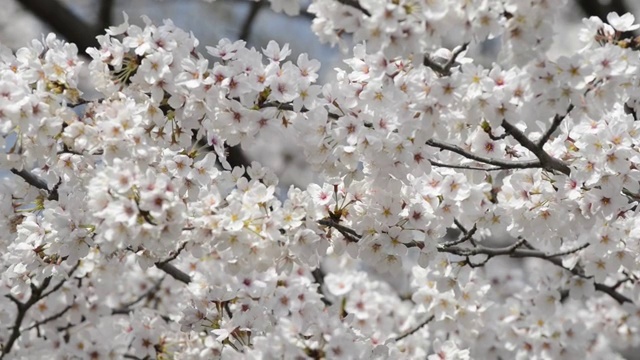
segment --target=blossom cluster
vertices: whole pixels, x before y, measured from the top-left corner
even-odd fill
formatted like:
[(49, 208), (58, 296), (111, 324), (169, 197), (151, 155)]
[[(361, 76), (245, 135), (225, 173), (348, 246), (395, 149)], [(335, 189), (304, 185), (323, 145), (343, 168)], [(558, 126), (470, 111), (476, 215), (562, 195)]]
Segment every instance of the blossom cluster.
[[(143, 358), (450, 359), (487, 358), (613, 358), (619, 350), (640, 345), (639, 272), (640, 129), (636, 120), (640, 96), (638, 43), (620, 36), (638, 28), (630, 14), (586, 19), (579, 38), (584, 47), (571, 57), (547, 58), (555, 12), (563, 2), (535, 1), (353, 1), (313, 0), (314, 28), (321, 41), (348, 43), (341, 34), (352, 33), (355, 44), (331, 83), (318, 85), (319, 62), (272, 41), (263, 49), (248, 48), (245, 42), (224, 39), (202, 52), (197, 39), (168, 20), (159, 26), (144, 18), (144, 28), (125, 22), (98, 37), (99, 47), (87, 49), (90, 60), (80, 59), (77, 47), (51, 35), (15, 52), (0, 45), (0, 95), (1, 167), (12, 172), (0, 184), (0, 296), (0, 348), (2, 356), (80, 358), (123, 357)], [(322, 181), (300, 188), (281, 184), (275, 171), (256, 162), (237, 164), (230, 152), (251, 146), (259, 136), (293, 142)], [(502, 37), (503, 48), (499, 61), (487, 68), (466, 55), (467, 49), (491, 37)], [(78, 86), (81, 71), (88, 71), (96, 98), (87, 99)], [(273, 1), (274, 9), (297, 14), (297, 1)], [(461, 44), (453, 49), (441, 48), (446, 40)]]

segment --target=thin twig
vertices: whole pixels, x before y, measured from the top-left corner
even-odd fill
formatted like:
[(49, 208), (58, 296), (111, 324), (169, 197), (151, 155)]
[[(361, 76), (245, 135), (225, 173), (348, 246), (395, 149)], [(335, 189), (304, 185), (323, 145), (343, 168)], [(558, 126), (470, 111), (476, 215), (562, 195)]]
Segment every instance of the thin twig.
[(131, 307), (135, 305), (144, 299), (149, 297), (157, 292), (161, 287), (161, 285), (165, 277), (163, 277), (156, 281), (153, 286), (148, 289), (147, 291), (140, 295), (135, 299), (129, 302), (124, 304), (124, 305), (117, 309), (112, 309), (112, 314), (127, 314), (132, 311)]
[(455, 63), (460, 54), (468, 48), (469, 44), (468, 42), (462, 45), (452, 52), (451, 56), (444, 65), (439, 64), (432, 59), (430, 55), (427, 54), (423, 59), (423, 65), (429, 67), (441, 76), (447, 76), (451, 75), (451, 69)]
[(590, 243), (585, 243), (575, 248), (568, 250), (555, 253), (547, 255), (551, 258), (554, 257), (562, 256), (570, 254), (575, 253), (590, 246)]
[[(499, 256), (507, 256), (517, 258), (537, 258), (545, 260), (580, 277), (588, 279), (593, 277), (585, 275), (579, 267), (569, 268), (563, 265), (562, 260), (558, 258), (559, 254), (548, 254), (534, 249), (524, 238), (520, 238), (517, 242), (509, 246), (500, 248), (489, 248), (482, 246), (478, 246), (474, 248), (463, 248), (455, 246), (443, 246), (442, 244), (438, 246), (438, 252), (461, 256), (466, 258), (465, 263), (473, 267), (481, 266), (487, 263), (491, 258)], [(609, 295), (621, 304), (626, 302), (633, 303), (631, 299), (617, 292), (613, 287), (598, 283), (594, 283), (595, 289)], [(329, 226), (335, 228), (340, 227), (342, 232), (350, 234), (355, 238), (361, 239), (363, 237), (352, 229), (329, 220), (323, 219), (318, 222), (322, 225)], [(470, 262), (469, 257), (480, 255), (485, 255), (488, 257), (480, 263), (474, 263)], [(583, 245), (571, 251), (575, 252), (584, 249), (587, 245)], [(526, 249), (521, 249), (521, 247), (526, 247)]]
[(16, 340), (20, 337), (21, 333), (20, 327), (29, 309), (39, 301), (47, 297), (48, 295), (61, 288), (66, 281), (79, 266), (80, 262), (78, 262), (70, 271), (67, 275), (68, 277), (60, 281), (54, 288), (49, 291), (45, 292), (51, 282), (52, 278), (51, 276), (45, 278), (39, 286), (31, 285), (31, 294), (28, 300), (23, 303), (18, 300), (14, 297), (10, 295), (5, 296), (15, 303), (17, 308), (16, 317), (13, 324), (11, 333), (7, 341), (2, 348), (2, 352), (0, 354), (0, 359), (3, 359), (11, 350)]
[(465, 235), (459, 239), (447, 242), (440, 244), (444, 247), (449, 247), (453, 246), (458, 245), (467, 241), (471, 240), (473, 236), (477, 230), (476, 224), (475, 223), (471, 230), (467, 231), (462, 229), (464, 229), (465, 228), (460, 228), (461, 224), (459, 227), (463, 233)]
[(163, 260), (157, 262), (156, 265), (159, 264), (168, 263), (176, 259), (186, 247), (187, 241), (185, 241), (181, 243), (181, 245), (176, 250), (171, 252), (169, 257), (167, 259)]
[(462, 46), (458, 47), (455, 51), (454, 50), (451, 57), (444, 66), (443, 69), (445, 74), (449, 75), (451, 73), (451, 69), (452, 67), (455, 63), (457, 59), (462, 52), (466, 51), (469, 45), (469, 42), (465, 42)]
[(61, 317), (65, 314), (73, 307), (73, 303), (68, 305), (62, 310), (57, 313), (37, 322), (30, 326), (26, 328), (21, 330), (21, 332), (27, 331), (40, 326), (57, 319)]
[(503, 169), (515, 169), (538, 168), (542, 166), (541, 162), (537, 161), (515, 162), (507, 162), (483, 157), (470, 153), (455, 145), (444, 143), (431, 139), (426, 142), (426, 145), (453, 152), (471, 160), (477, 161), (483, 163), (500, 167)]
[[(467, 235), (469, 231), (462, 225), (457, 218), (454, 218), (454, 223), (463, 234)], [(468, 237), (469, 242), (474, 246), (478, 246), (473, 238), (474, 233), (473, 235), (472, 233), (470, 237)], [(474, 227), (475, 229), (476, 225), (474, 222)]]
[(355, 242), (356, 242), (363, 237), (354, 230), (348, 227), (342, 225), (328, 218), (318, 220), (318, 224), (331, 227), (337, 230), (342, 234), (347, 234), (355, 240)]
[(486, 168), (478, 167), (463, 165), (456, 165), (441, 163), (433, 160), (429, 160), (432, 166), (438, 167), (449, 168), (466, 170), (485, 171), (494, 171), (505, 170), (508, 168), (500, 167), (488, 167)]
[(434, 314), (415, 327), (399, 336), (395, 338), (395, 341), (399, 341), (415, 333), (429, 323), (435, 319), (435, 318)]
[(554, 118), (550, 127), (549, 128), (538, 141), (536, 145), (538, 148), (542, 149), (546, 143), (557, 129), (565, 118), (566, 118), (573, 109), (575, 105), (570, 104), (565, 114), (563, 115), (555, 114)]
[[(259, 109), (272, 107), (284, 111), (294, 111), (292, 103), (283, 103), (275, 101), (269, 101), (271, 102), (266, 102), (258, 105)], [(332, 119), (339, 119), (340, 115), (333, 113), (328, 113), (328, 117)], [(304, 113), (309, 111), (310, 110), (303, 106), (300, 110), (300, 112)]]

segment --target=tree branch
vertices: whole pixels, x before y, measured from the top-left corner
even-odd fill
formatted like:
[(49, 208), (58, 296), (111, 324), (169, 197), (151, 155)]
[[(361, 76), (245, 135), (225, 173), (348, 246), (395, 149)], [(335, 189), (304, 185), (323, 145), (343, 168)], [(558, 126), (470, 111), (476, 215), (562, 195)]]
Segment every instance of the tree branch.
[(112, 310), (112, 314), (127, 314), (132, 311), (131, 307), (143, 300), (143, 299), (148, 298), (159, 290), (164, 279), (164, 277), (155, 282), (155, 284), (147, 290), (147, 291), (140, 295), (135, 299), (125, 304), (119, 308)]
[(429, 67), (441, 76), (447, 76), (451, 75), (451, 69), (455, 63), (459, 55), (463, 52), (468, 48), (469, 43), (467, 42), (462, 45), (453, 51), (450, 59), (446, 63), (442, 65), (436, 62), (432, 59), (430, 55), (425, 55), (423, 59), (423, 65)]
[[(476, 267), (484, 265), (492, 258), (498, 256), (507, 256), (517, 258), (538, 258), (549, 262), (570, 272), (575, 275), (585, 278), (591, 278), (591, 276), (587, 276), (577, 267), (570, 269), (564, 266), (559, 256), (577, 252), (589, 246), (589, 244), (585, 244), (571, 250), (552, 254), (548, 254), (534, 249), (529, 244), (526, 239), (520, 238), (517, 242), (506, 247), (498, 248), (488, 248), (483, 246), (477, 245), (473, 248), (463, 248), (455, 246), (444, 246), (447, 244), (442, 244), (438, 246), (438, 252), (460, 256), (468, 258), (465, 263), (472, 267)], [(606, 293), (621, 304), (626, 302), (633, 303), (631, 299), (617, 292), (615, 288), (604, 284), (594, 282), (595, 289), (601, 292)], [(339, 224), (331, 220), (323, 219), (318, 221), (319, 224), (332, 227), (344, 234), (348, 234), (354, 239), (360, 239), (363, 237), (350, 228)], [(472, 263), (468, 260), (470, 256), (486, 255), (487, 259), (478, 264)], [(528, 249), (521, 249), (524, 245)]]
[[(477, 227), (475, 223), (471, 230), (467, 231), (462, 227), (458, 226), (461, 230), (463, 232), (464, 236), (459, 239), (443, 243), (442, 246), (446, 248), (446, 247), (450, 247), (458, 245), (467, 241), (472, 240), (472, 238), (477, 230)], [(475, 247), (475, 242), (474, 245)]]
[(451, 57), (444, 66), (443, 69), (445, 74), (448, 75), (451, 73), (451, 69), (452, 67), (455, 63), (457, 59), (462, 52), (466, 51), (469, 45), (468, 41), (461, 46), (454, 50)]
[(263, 5), (262, 0), (257, 2), (253, 2), (249, 5), (250, 7), (249, 12), (242, 26), (240, 31), (239, 38), (248, 42), (251, 33), (251, 29), (254, 21), (261, 9)]
[(326, 298), (326, 297), (322, 289), (323, 283), (324, 285), (324, 280), (325, 274), (320, 265), (315, 269), (311, 272), (311, 273), (314, 279), (314, 280), (318, 285), (317, 292), (321, 295), (321, 299), (326, 306), (331, 306), (332, 302)]
[(3, 359), (11, 350), (15, 342), (21, 336), (21, 325), (29, 309), (39, 301), (47, 297), (47, 296), (61, 288), (62, 286), (78, 267), (81, 263), (79, 262), (69, 271), (67, 279), (61, 280), (54, 288), (46, 292), (43, 291), (50, 285), (52, 277), (50, 276), (45, 278), (40, 286), (31, 285), (31, 294), (28, 300), (24, 304), (11, 295), (6, 295), (9, 299), (15, 303), (17, 308), (16, 316), (12, 330), (8, 340), (2, 348), (2, 352), (0, 354), (0, 359)]
[(37, 176), (26, 170), (19, 170), (12, 168), (10, 171), (14, 174), (22, 178), (26, 182), (30, 185), (34, 187), (45, 191), (49, 193), (48, 200), (58, 200), (57, 186), (50, 190), (48, 188), (47, 183)]
[(101, 32), (97, 31), (94, 27), (86, 23), (58, 1), (56, 0), (49, 0), (45, 1), (39, 0), (17, 0), (23, 7), (31, 12), (42, 21), (47, 24), (54, 30), (59, 33), (70, 42), (75, 43), (82, 53), (86, 48), (99, 46), (96, 38)]
[(542, 150), (546, 143), (557, 129), (569, 113), (573, 110), (574, 106), (573, 104), (570, 104), (565, 114), (563, 115), (555, 114), (554, 118), (550, 127), (549, 128), (538, 141), (539, 142), (535, 145)]
[(466, 158), (483, 163), (500, 167), (500, 169), (514, 169), (537, 168), (541, 167), (542, 163), (537, 161), (515, 162), (507, 162), (483, 157), (470, 153), (455, 145), (443, 143), (432, 139), (426, 142), (426, 145), (438, 148), (442, 150), (447, 150), (458, 154)]
[[(191, 282), (190, 276), (169, 263), (177, 257), (187, 244), (183, 243), (175, 253), (171, 255), (168, 259), (161, 261), (155, 263), (156, 267), (178, 280), (187, 284)], [(11, 169), (11, 172), (23, 178), (26, 182), (35, 187), (40, 189), (47, 190), (47, 185), (42, 179), (25, 170), (21, 170)], [(57, 201), (57, 192), (55, 198)]]
[(552, 157), (534, 143), (522, 132), (514, 126), (505, 120), (503, 120), (501, 125), (505, 130), (509, 134), (524, 147), (533, 153), (540, 161), (541, 166), (548, 170), (556, 170), (566, 175), (570, 175), (570, 168), (560, 160)]
[(349, 6), (360, 11), (367, 16), (371, 17), (371, 15), (368, 10), (364, 9), (357, 0), (335, 0), (338, 2), (344, 5)]
[(176, 259), (185, 248), (187, 243), (187, 241), (185, 241), (181, 243), (181, 245), (174, 251), (172, 251), (167, 259), (157, 262), (156, 265), (159, 264), (168, 263)]
[(175, 279), (184, 283), (189, 284), (192, 280), (190, 276), (184, 272), (180, 270), (173, 265), (169, 263), (163, 262), (158, 262), (154, 264), (157, 268), (163, 271)]
[(395, 341), (399, 341), (415, 333), (429, 323), (434, 320), (435, 316), (433, 315), (429, 317), (424, 321), (412, 329), (395, 338)]
[(50, 316), (42, 320), (37, 322), (30, 326), (26, 328), (21, 330), (21, 332), (27, 331), (40, 326), (57, 319), (64, 315), (65, 314), (73, 307), (73, 303), (68, 305), (62, 310), (57, 313)]
[(318, 224), (334, 228), (344, 236), (348, 241), (353, 242), (357, 242), (363, 237), (354, 230), (348, 227), (342, 225), (329, 218), (325, 218), (317, 221)]
[(114, 3), (114, 0), (100, 0), (100, 5), (98, 18), (98, 22), (100, 30), (103, 30), (107, 28), (112, 25), (113, 20), (112, 19), (112, 11)]
[(467, 170), (484, 171), (495, 171), (504, 170), (508, 169), (504, 167), (489, 167), (485, 168), (472, 166), (462, 165), (456, 165), (441, 163), (433, 160), (429, 160), (432, 166), (437, 167), (438, 167)]

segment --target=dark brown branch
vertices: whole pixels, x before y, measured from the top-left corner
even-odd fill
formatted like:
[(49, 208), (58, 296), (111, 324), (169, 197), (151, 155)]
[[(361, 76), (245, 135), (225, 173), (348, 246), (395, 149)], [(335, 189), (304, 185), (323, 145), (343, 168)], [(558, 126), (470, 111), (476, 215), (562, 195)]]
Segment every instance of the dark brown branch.
[(514, 169), (537, 168), (542, 166), (541, 162), (536, 161), (516, 162), (507, 162), (483, 157), (470, 153), (455, 145), (443, 143), (432, 139), (426, 142), (426, 145), (453, 152), (471, 160), (474, 160), (483, 163), (500, 167), (502, 169)]
[(163, 263), (159, 262), (155, 264), (157, 268), (163, 271), (175, 279), (184, 283), (189, 284), (192, 280), (190, 276), (169, 263)]
[(253, 2), (249, 5), (250, 7), (249, 12), (243, 24), (238, 38), (248, 42), (251, 32), (252, 26), (255, 20), (263, 5), (262, 0), (257, 2)]
[(69, 9), (63, 5), (57, 0), (49, 0), (45, 1), (39, 0), (17, 0), (21, 5), (69, 41), (76, 44), (81, 53), (88, 47), (95, 47), (99, 45), (95, 37), (102, 32), (97, 31), (94, 27), (86, 23)]
[(629, 298), (623, 295), (616, 291), (615, 287), (608, 286), (600, 283), (595, 283), (594, 281), (594, 284), (595, 290), (606, 293), (607, 294), (614, 299), (620, 304), (623, 304), (627, 302), (633, 304), (633, 301)]
[(415, 333), (429, 323), (434, 320), (435, 316), (433, 315), (429, 317), (424, 321), (412, 329), (395, 338), (395, 341), (399, 341)]
[(247, 158), (242, 149), (240, 145), (234, 146), (229, 146), (225, 148), (227, 155), (226, 159), (229, 163), (232, 168), (237, 167), (242, 167), (247, 168), (251, 165), (251, 161)]
[[(575, 275), (585, 278), (591, 278), (591, 276), (586, 276), (579, 267), (569, 268), (564, 266), (559, 256), (577, 252), (587, 247), (587, 243), (572, 250), (553, 254), (549, 254), (533, 249), (529, 243), (521, 237), (517, 242), (509, 246), (500, 248), (489, 248), (477, 245), (473, 248), (464, 248), (453, 246), (447, 246), (440, 245), (437, 252), (447, 253), (468, 258), (464, 263), (474, 268), (485, 264), (492, 258), (498, 256), (507, 256), (517, 258), (538, 258), (549, 262), (570, 272)], [(621, 304), (627, 302), (634, 303), (631, 299), (617, 292), (613, 287), (594, 282), (595, 289), (602, 292), (606, 293)], [(344, 234), (350, 234), (354, 240), (363, 238), (358, 234), (354, 230), (327, 219), (318, 221), (319, 224), (332, 227)], [(477, 264), (470, 262), (469, 257), (479, 255), (484, 255), (488, 258)], [(526, 249), (521, 249), (521, 247), (526, 247)]]
[[(11, 350), (16, 340), (21, 336), (21, 325), (29, 309), (39, 301), (61, 288), (68, 278), (62, 280), (52, 289), (46, 292), (44, 291), (47, 289), (51, 282), (52, 277), (50, 276), (45, 278), (40, 286), (31, 285), (31, 294), (28, 300), (23, 303), (18, 300), (14, 297), (10, 295), (6, 295), (6, 297), (16, 304), (17, 309), (16, 316), (9, 338), (2, 348), (2, 352), (0, 354), (0, 359), (3, 359)], [(67, 276), (70, 277), (79, 266), (80, 262), (78, 262), (69, 272)]]
[[(259, 108), (265, 108), (274, 107), (278, 109), (278, 110), (289, 111), (294, 111), (293, 106), (291, 103), (282, 103), (274, 101), (275, 102), (266, 102), (259, 105)], [(339, 119), (340, 115), (333, 113), (328, 113), (328, 117), (332, 119)], [(300, 112), (308, 112), (309, 110), (303, 106), (300, 110)]]
[(50, 190), (48, 188), (47, 183), (37, 176), (28, 171), (23, 169), (24, 170), (11, 169), (10, 171), (14, 174), (22, 178), (26, 182), (30, 185), (37, 188), (49, 192), (48, 200), (58, 200), (57, 186)]
[(460, 230), (463, 232), (464, 236), (457, 240), (446, 242), (441, 245), (444, 247), (449, 247), (453, 246), (458, 245), (467, 241), (471, 240), (477, 230), (476, 224), (475, 223), (471, 230), (467, 231), (462, 227), (459, 226)]
[(449, 168), (466, 170), (485, 171), (495, 171), (504, 170), (507, 168), (501, 167), (489, 167), (485, 168), (472, 166), (462, 165), (456, 165), (441, 163), (433, 160), (429, 160), (432, 166), (438, 167)]
[(345, 5), (349, 6), (360, 11), (367, 16), (371, 17), (371, 15), (368, 10), (364, 9), (357, 0), (335, 0), (338, 2), (344, 5)]
[(436, 72), (437, 74), (444, 75), (445, 71), (443, 66), (431, 59), (430, 55), (426, 55), (423, 60), (423, 65), (430, 68)]
[(522, 132), (514, 126), (505, 120), (503, 120), (501, 125), (505, 130), (509, 134), (524, 147), (533, 153), (540, 161), (541, 166), (548, 170), (556, 170), (566, 175), (570, 175), (570, 168), (560, 160), (552, 157), (534, 143)]
[(103, 30), (111, 26), (113, 22), (112, 16), (113, 10), (114, 0), (100, 0), (100, 5), (98, 17), (98, 27)]
[(233, 314), (230, 308), (229, 303), (231, 302), (227, 301), (224, 301), (222, 306), (227, 314), (227, 316), (231, 319), (233, 318)]
[(37, 322), (30, 326), (26, 328), (21, 330), (21, 332), (27, 331), (40, 326), (57, 319), (61, 317), (65, 314), (73, 307), (73, 303), (68, 305), (62, 310), (57, 313)]
[[(68, 278), (62, 280), (51, 289), (41, 294), (41, 298), (44, 298), (60, 289), (68, 279)], [(76, 271), (80, 264), (80, 261), (78, 261), (75, 266), (71, 268), (67, 276), (71, 277), (74, 272)]]
[(546, 143), (557, 129), (569, 113), (573, 110), (574, 106), (573, 104), (570, 104), (565, 114), (563, 115), (555, 114), (554, 118), (550, 127), (549, 128), (538, 141), (536, 145), (538, 148), (542, 149)]
[(137, 297), (137, 298), (129, 302), (124, 304), (124, 305), (117, 309), (112, 309), (112, 314), (127, 314), (132, 311), (131, 307), (142, 301), (144, 299), (149, 298), (158, 291), (161, 287), (164, 277), (162, 277), (151, 287), (145, 292)]
[(317, 292), (321, 295), (321, 299), (323, 303), (327, 306), (331, 306), (332, 302), (326, 298), (326, 297), (323, 291), (322, 287), (324, 283), (325, 274), (323, 270), (322, 270), (320, 266), (319, 266), (311, 272), (312, 275), (314, 280), (318, 285)]
[(469, 43), (467, 42), (452, 52), (451, 58), (449, 58), (445, 64), (441, 64), (433, 60), (430, 55), (427, 54), (423, 59), (423, 65), (429, 67), (441, 76), (447, 76), (451, 75), (451, 69), (456, 63), (456, 61), (460, 54), (465, 51), (468, 47)]
[(363, 237), (354, 230), (348, 227), (342, 225), (329, 218), (325, 218), (317, 221), (321, 225), (331, 227), (337, 230), (350, 242), (357, 242)]
[(462, 52), (466, 51), (469, 45), (468, 41), (454, 51), (453, 52), (451, 57), (444, 66), (443, 68), (444, 72), (444, 74), (448, 75), (451, 73), (451, 69)]
[(187, 241), (185, 241), (181, 243), (177, 250), (171, 252), (169, 257), (167, 259), (157, 262), (156, 265), (159, 264), (168, 263), (176, 259), (185, 248), (187, 243)]

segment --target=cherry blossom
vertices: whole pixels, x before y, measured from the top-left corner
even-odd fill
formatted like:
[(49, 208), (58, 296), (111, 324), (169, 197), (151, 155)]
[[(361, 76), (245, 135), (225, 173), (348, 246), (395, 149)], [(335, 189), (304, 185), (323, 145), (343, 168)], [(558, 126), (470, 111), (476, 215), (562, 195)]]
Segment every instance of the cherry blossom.
[[(209, 47), (168, 20), (156, 25), (145, 17), (143, 28), (125, 22), (109, 28), (83, 61), (76, 46), (50, 35), (14, 52), (0, 45), (0, 127), (4, 152), (0, 164), (10, 173), (0, 181), (0, 267), (0, 331), (1, 357), (259, 358), (430, 359), (509, 358), (614, 358), (640, 342), (639, 232), (640, 168), (638, 111), (638, 44), (622, 36), (638, 28), (631, 14), (586, 19), (577, 40), (584, 46), (573, 55), (553, 58), (545, 53), (551, 45), (555, 18), (564, 1), (435, 1), (313, 0), (308, 9), (318, 40), (342, 46), (345, 65), (333, 71), (333, 81), (321, 83), (319, 62), (303, 53), (292, 59), (293, 47), (271, 40), (264, 49), (249, 48), (245, 41), (224, 39)], [(238, 152), (266, 139), (294, 145), (314, 176), (314, 183), (294, 185), (283, 180), (274, 168), (257, 161), (238, 161)], [(481, 65), (472, 55), (487, 38), (503, 43), (496, 63)], [(271, 8), (294, 16), (301, 11), (298, 0), (271, 1)], [(80, 91), (80, 72), (88, 70), (94, 98)]]

